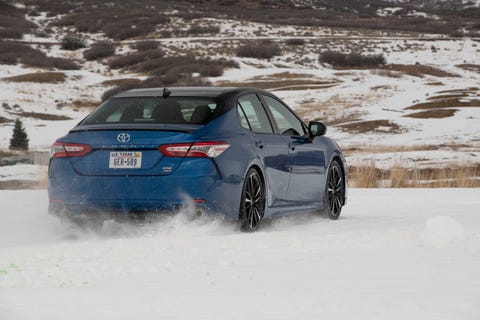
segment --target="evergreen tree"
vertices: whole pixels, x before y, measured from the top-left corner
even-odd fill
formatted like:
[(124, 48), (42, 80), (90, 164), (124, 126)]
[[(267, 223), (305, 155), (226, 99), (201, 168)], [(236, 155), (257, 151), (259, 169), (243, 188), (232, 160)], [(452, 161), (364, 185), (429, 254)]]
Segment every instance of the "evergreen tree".
[(26, 150), (28, 150), (28, 145), (29, 141), (27, 133), (24, 128), (21, 120), (17, 119), (14, 126), (12, 138), (11, 137), (9, 149)]

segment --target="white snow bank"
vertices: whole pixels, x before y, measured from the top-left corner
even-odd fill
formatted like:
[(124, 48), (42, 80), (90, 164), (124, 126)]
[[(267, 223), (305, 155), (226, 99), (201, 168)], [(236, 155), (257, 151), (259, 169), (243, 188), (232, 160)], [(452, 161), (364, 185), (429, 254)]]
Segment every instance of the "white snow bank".
[(433, 247), (440, 248), (453, 244), (453, 243), (463, 241), (465, 238), (464, 229), (465, 229), (463, 225), (451, 217), (449, 216), (439, 216), (430, 218), (426, 221), (425, 228), (422, 235), (422, 240), (424, 245)]

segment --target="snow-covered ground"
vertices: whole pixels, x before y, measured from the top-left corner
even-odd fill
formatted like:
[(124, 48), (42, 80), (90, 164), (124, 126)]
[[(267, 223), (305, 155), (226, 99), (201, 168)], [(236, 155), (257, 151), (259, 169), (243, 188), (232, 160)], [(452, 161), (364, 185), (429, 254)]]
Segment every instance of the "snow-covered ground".
[(2, 222), (0, 226), (0, 319), (247, 319), (456, 319), (480, 319), (480, 189), (351, 189), (349, 201), (339, 221), (331, 221), (315, 216), (289, 217), (267, 223), (259, 232), (251, 234), (240, 233), (234, 225), (209, 217), (192, 221), (181, 215), (143, 226), (106, 222), (101, 232), (83, 231), (64, 224), (47, 214), (46, 191), (0, 191)]

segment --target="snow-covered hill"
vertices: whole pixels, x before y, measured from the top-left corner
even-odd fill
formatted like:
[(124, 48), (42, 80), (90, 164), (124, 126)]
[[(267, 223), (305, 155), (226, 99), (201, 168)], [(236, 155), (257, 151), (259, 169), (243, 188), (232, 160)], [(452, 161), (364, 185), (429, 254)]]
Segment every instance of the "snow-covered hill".
[(480, 318), (480, 214), (480, 189), (351, 189), (349, 202), (338, 221), (331, 221), (315, 216), (290, 217), (268, 223), (256, 234), (242, 234), (231, 224), (211, 218), (190, 221), (184, 214), (144, 226), (107, 222), (99, 233), (84, 231), (67, 226), (47, 214), (46, 191), (1, 191), (2, 221), (0, 225), (0, 319), (135, 319), (365, 319), (383, 319), (464, 320)]

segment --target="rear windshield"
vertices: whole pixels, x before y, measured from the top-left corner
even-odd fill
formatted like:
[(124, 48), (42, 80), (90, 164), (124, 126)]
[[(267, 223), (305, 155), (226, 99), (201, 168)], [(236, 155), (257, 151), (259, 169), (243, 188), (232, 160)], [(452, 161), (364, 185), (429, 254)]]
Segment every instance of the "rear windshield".
[(166, 98), (160, 97), (131, 97), (127, 98), (115, 98), (108, 100), (104, 103), (85, 119), (81, 124), (84, 125), (105, 124), (126, 123), (148, 123), (171, 124), (204, 124), (208, 123), (217, 105), (214, 100), (207, 98), (181, 97), (170, 97)]

